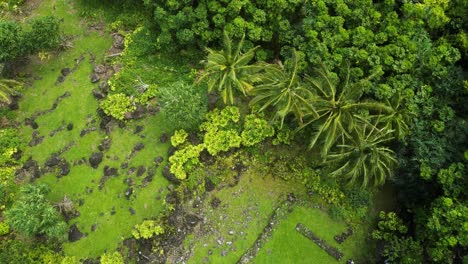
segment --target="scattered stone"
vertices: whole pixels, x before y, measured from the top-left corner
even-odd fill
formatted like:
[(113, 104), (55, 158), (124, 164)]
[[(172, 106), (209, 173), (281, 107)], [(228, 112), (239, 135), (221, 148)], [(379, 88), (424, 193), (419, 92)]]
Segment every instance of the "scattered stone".
[(105, 66), (101, 64), (97, 65), (94, 68), (94, 72), (98, 74), (101, 74), (106, 73), (107, 70)]
[(137, 134), (143, 131), (144, 127), (139, 125), (138, 127), (137, 125), (134, 131), (134, 134)]
[(114, 40), (113, 47), (117, 49), (123, 50), (125, 46), (124, 43), (124, 36), (123, 36), (119, 34), (114, 34), (113, 36)]
[(121, 169), (124, 169), (128, 168), (128, 164), (129, 166), (128, 162), (125, 162), (121, 164)]
[(67, 126), (67, 130), (69, 131), (73, 130), (74, 125), (71, 123), (70, 122)]
[(104, 99), (106, 95), (101, 91), (97, 89), (93, 89), (92, 92), (94, 97), (99, 100)]
[(61, 71), (61, 75), (63, 76), (66, 76), (70, 74), (71, 73), (71, 69), (67, 67), (65, 69), (64, 67)]
[(232, 245), (233, 242), (231, 241), (227, 241), (226, 244), (228, 245)]
[(102, 161), (103, 157), (103, 153), (101, 152), (94, 152), (89, 159), (89, 162), (92, 168), (96, 169)]
[(46, 137), (42, 136), (39, 136), (39, 132), (37, 131), (33, 131), (32, 136), (32, 138), (30, 142), (29, 141), (29, 146), (31, 147), (41, 144), (43, 140)]
[(69, 174), (70, 170), (70, 163), (66, 161), (62, 161), (60, 164), (60, 174), (61, 176), (65, 176)]
[(234, 235), (234, 231), (232, 230), (231, 230), (227, 233), (230, 235)]
[(335, 235), (334, 237), (335, 241), (336, 241), (340, 244), (344, 242), (347, 238), (353, 234), (353, 229), (350, 227), (348, 227), (348, 229), (346, 231), (339, 235)]
[(146, 167), (142, 165), (143, 166), (139, 166), (137, 172), (137, 176), (139, 177), (143, 175), (146, 171)]
[(135, 215), (136, 213), (135, 209), (131, 207), (129, 207), (129, 211), (131, 215)]
[(84, 199), (79, 199), (78, 202), (79, 207), (80, 206), (84, 205)]
[(334, 247), (330, 246), (327, 242), (321, 239), (317, 236), (309, 229), (302, 224), (303, 223), (298, 223), (296, 226), (296, 231), (303, 235), (305, 237), (312, 241), (316, 244), (331, 256), (335, 258), (336, 260), (340, 261), (344, 254)]
[(158, 167), (162, 162), (164, 160), (162, 156), (159, 156), (155, 158), (154, 161), (156, 167)]
[(110, 86), (109, 88), (109, 85), (107, 81), (101, 81), (99, 84), (98, 88), (99, 86), (99, 88), (102, 92), (107, 94), (109, 90)]
[(205, 178), (205, 190), (206, 192), (210, 192), (214, 190), (215, 189), (215, 185), (209, 178)]
[(185, 217), (186, 222), (191, 226), (194, 226), (198, 224), (196, 223), (198, 223), (200, 219), (196, 216), (191, 214), (187, 215)]
[(39, 127), (38, 123), (34, 120), (31, 121), (31, 126), (33, 129), (37, 129)]
[(76, 225), (77, 224), (73, 224), (70, 228), (68, 234), (68, 239), (70, 242), (74, 242), (80, 240), (83, 236), (83, 232), (82, 234)]
[(213, 253), (214, 252), (210, 249), (209, 251), (208, 249), (208, 255), (212, 255)]
[(176, 176), (170, 172), (170, 168), (169, 165), (166, 165), (163, 170), (163, 176), (168, 180), (173, 183), (178, 184), (180, 183), (180, 180), (176, 178)]
[(227, 256), (227, 250), (222, 250), (221, 252), (221, 256), (224, 256), (222, 257)]
[(64, 82), (65, 80), (65, 76), (61, 75), (60, 74), (57, 78), (56, 83), (56, 85)]
[(130, 198), (133, 193), (133, 189), (134, 188), (130, 187), (125, 191), (125, 195), (126, 199), (130, 199)]
[(95, 232), (97, 228), (97, 224), (93, 224), (91, 227), (91, 231), (94, 232)]
[(133, 186), (134, 185), (134, 181), (133, 178), (127, 178), (124, 180), (124, 184), (125, 183), (129, 186)]
[(160, 136), (160, 137), (159, 139), (161, 143), (164, 143), (168, 142), (168, 141), (170, 138), (168, 134), (164, 133)]
[(135, 152), (140, 151), (146, 146), (142, 143), (138, 143), (138, 144), (134, 146), (133, 150), (134, 150)]
[(130, 167), (128, 171), (127, 170), (127, 175), (130, 175), (136, 172), (137, 170), (138, 169), (134, 167)]
[(104, 176), (107, 177), (113, 176), (117, 176), (118, 172), (117, 168), (110, 167), (106, 165), (103, 170), (104, 172)]
[(106, 138), (103, 140), (102, 141), (98, 147), (99, 150), (102, 151), (106, 151), (110, 148), (111, 142), (112, 141), (111, 138)]
[(99, 75), (95, 73), (93, 73), (90, 75), (90, 79), (92, 83), (95, 83), (99, 81), (100, 79)]
[(213, 209), (217, 209), (221, 203), (221, 200), (219, 198), (215, 197), (213, 197), (210, 202), (210, 206), (211, 205)]
[(55, 154), (56, 153), (52, 154), (50, 158), (46, 161), (44, 165), (48, 167), (54, 167), (56, 166), (60, 163), (61, 159), (59, 155)]
[(117, 214), (116, 213), (115, 207), (116, 206), (112, 207), (110, 214), (113, 215)]

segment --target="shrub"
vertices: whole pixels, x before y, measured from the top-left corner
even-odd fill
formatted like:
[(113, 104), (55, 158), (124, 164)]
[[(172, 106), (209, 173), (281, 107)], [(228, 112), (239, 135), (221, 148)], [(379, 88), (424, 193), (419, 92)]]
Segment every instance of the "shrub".
[(118, 251), (113, 253), (106, 253), (101, 256), (100, 261), (101, 264), (124, 264), (123, 258)]
[(167, 124), (173, 129), (179, 129), (194, 130), (199, 126), (205, 116), (207, 109), (207, 100), (206, 93), (201, 86), (188, 85), (184, 82), (180, 81), (168, 86), (163, 86), (159, 88), (159, 93), (158, 97), (160, 101), (162, 110), (161, 111), (166, 118), (166, 119), (171, 121)]
[(251, 115), (247, 115), (244, 121), (244, 128), (241, 134), (242, 142), (243, 146), (252, 146), (261, 142), (266, 138), (274, 135), (274, 129), (267, 121), (256, 116), (252, 114)]
[(189, 145), (177, 151), (169, 158), (169, 162), (171, 163), (170, 172), (174, 174), (177, 178), (182, 180), (187, 178), (187, 171), (191, 170), (196, 166), (200, 164), (199, 157), (200, 153), (204, 148), (204, 144), (193, 146), (195, 145)]
[(101, 102), (100, 106), (104, 112), (104, 113), (113, 117), (118, 120), (123, 120), (127, 112), (131, 112), (135, 110), (136, 108), (137, 107), (133, 104), (132, 99), (124, 95), (119, 93), (120, 94), (116, 94), (110, 95), (105, 99)]
[(0, 236), (2, 236), (8, 234), (10, 231), (9, 225), (8, 224), (4, 222), (0, 222)]
[(171, 142), (172, 146), (176, 147), (186, 142), (186, 140), (188, 136), (187, 132), (185, 130), (181, 129), (182, 130), (177, 130), (171, 138)]
[(133, 232), (132, 230), (132, 235), (137, 239), (143, 238), (144, 239), (148, 239), (154, 236), (155, 235), (159, 235), (164, 233), (164, 228), (160, 225), (158, 225), (156, 221), (152, 220), (146, 220), (142, 223), (138, 225), (135, 225)]

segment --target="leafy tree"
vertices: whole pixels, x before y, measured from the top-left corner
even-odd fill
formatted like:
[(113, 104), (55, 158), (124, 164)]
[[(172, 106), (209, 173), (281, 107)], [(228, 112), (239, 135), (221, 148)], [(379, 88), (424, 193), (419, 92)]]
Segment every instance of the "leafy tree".
[(365, 124), (363, 128), (358, 128), (352, 131), (346, 143), (337, 145), (339, 151), (335, 153), (330, 153), (327, 157), (329, 163), (338, 165), (337, 168), (329, 175), (337, 177), (341, 176), (348, 180), (350, 184), (356, 184), (360, 182), (362, 187), (366, 187), (371, 184), (375, 186), (383, 184), (388, 177), (392, 176), (393, 168), (397, 163), (394, 152), (389, 148), (381, 145), (393, 139), (391, 135), (393, 131), (386, 129), (378, 129), (377, 126)]
[(280, 128), (283, 126), (284, 120), (288, 114), (293, 113), (299, 124), (303, 124), (303, 117), (317, 114), (313, 106), (310, 101), (312, 95), (306, 84), (302, 82), (301, 78), (298, 74), (298, 56), (296, 50), (293, 53), (293, 65), (291, 71), (287, 72), (282, 68), (276, 65), (264, 65), (265, 72), (261, 75), (261, 83), (253, 88), (253, 93), (256, 96), (249, 102), (253, 106), (259, 106), (257, 111), (262, 112), (266, 110), (271, 106), (275, 107), (274, 119), (279, 119), (280, 123)]
[(205, 114), (207, 110), (207, 99), (205, 90), (200, 86), (189, 85), (180, 81), (168, 86), (164, 86), (160, 87), (158, 96), (162, 109), (162, 113), (166, 118), (166, 120), (172, 120), (167, 124), (172, 129), (181, 129), (192, 130), (197, 128), (203, 120)]
[(232, 47), (232, 42), (227, 33), (225, 31), (224, 36), (224, 49), (220, 51), (217, 51), (207, 48), (208, 54), (207, 59), (203, 62), (205, 65), (204, 72), (200, 77), (199, 81), (204, 81), (205, 79), (208, 84), (208, 91), (211, 92), (216, 89), (220, 93), (225, 104), (234, 104), (234, 91), (236, 90), (240, 92), (245, 96), (253, 89), (253, 81), (255, 81), (254, 74), (262, 69), (259, 65), (249, 65), (249, 62), (254, 58), (256, 47), (250, 49), (244, 53), (242, 53), (242, 49), (244, 41), (244, 35), (234, 50)]
[(38, 235), (45, 235), (50, 238), (62, 239), (66, 233), (66, 224), (52, 205), (47, 201), (46, 196), (51, 190), (46, 185), (42, 184), (32, 185), (29, 184), (22, 187), (20, 191), (21, 195), (19, 199), (5, 212), (6, 219), (11, 228), (19, 232), (29, 236)]

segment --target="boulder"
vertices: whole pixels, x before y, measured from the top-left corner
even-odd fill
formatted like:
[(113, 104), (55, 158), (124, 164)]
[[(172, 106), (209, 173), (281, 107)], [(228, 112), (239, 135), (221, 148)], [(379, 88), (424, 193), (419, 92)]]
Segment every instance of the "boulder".
[(113, 47), (117, 49), (123, 50), (125, 48), (124, 41), (124, 36), (123, 36), (119, 34), (114, 34), (113, 36), (114, 40)]
[(105, 166), (104, 169), (104, 176), (107, 177), (113, 176), (117, 176), (118, 172), (117, 168), (109, 167), (110, 166)]
[(65, 69), (64, 67), (61, 71), (61, 75), (63, 76), (66, 76), (70, 74), (71, 73), (71, 69), (67, 67)]
[(95, 73), (93, 73), (90, 75), (90, 79), (92, 83), (95, 83), (99, 81), (100, 79), (99, 75)]
[(125, 192), (124, 194), (126, 198), (126, 199), (130, 199), (130, 198), (133, 193), (133, 188), (131, 187), (129, 187)]
[(70, 170), (70, 163), (66, 161), (62, 161), (59, 166), (60, 166), (60, 174), (61, 176), (65, 176), (69, 174)]
[(76, 225), (77, 224), (73, 224), (70, 228), (68, 234), (68, 239), (70, 242), (74, 242), (79, 240), (84, 236), (82, 232), (80, 232), (80, 231)]
[(98, 74), (102, 74), (107, 72), (105, 71), (107, 71), (106, 66), (102, 65), (103, 64), (99, 64), (94, 67), (94, 72)]
[(180, 183), (180, 180), (176, 178), (176, 176), (170, 172), (170, 168), (169, 165), (166, 165), (164, 168), (163, 172), (163, 176), (168, 180), (173, 183), (178, 184)]
[(102, 161), (103, 157), (103, 153), (101, 152), (94, 152), (89, 159), (89, 164), (90, 162), (91, 167), (96, 169)]
[(94, 97), (99, 100), (104, 99), (106, 95), (101, 91), (97, 89), (93, 89), (92, 92)]
[(67, 130), (69, 131), (73, 130), (74, 127), (73, 123), (69, 123), (67, 126)]
[(156, 167), (160, 165), (164, 159), (162, 156), (159, 156), (155, 158), (154, 161)]
[(143, 143), (139, 143), (135, 145), (133, 149), (135, 152), (142, 150), (145, 146)]
[(48, 167), (53, 167), (57, 166), (60, 162), (61, 160), (60, 156), (59, 156), (55, 153), (53, 154), (52, 154), (50, 158), (46, 161), (44, 165)]
[(142, 165), (138, 167), (137, 174), (138, 177), (142, 176), (146, 171), (146, 167)]

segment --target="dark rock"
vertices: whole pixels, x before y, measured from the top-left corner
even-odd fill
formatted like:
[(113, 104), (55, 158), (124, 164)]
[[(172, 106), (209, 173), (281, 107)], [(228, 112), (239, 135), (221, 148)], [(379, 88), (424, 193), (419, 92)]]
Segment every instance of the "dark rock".
[(188, 141), (193, 145), (198, 145), (202, 143), (201, 141), (198, 137), (196, 133), (190, 133), (188, 137)]
[(136, 213), (136, 212), (134, 208), (130, 207), (129, 206), (129, 211), (131, 215), (137, 214)]
[(172, 156), (175, 152), (177, 149), (171, 145), (171, 146), (168, 150), (168, 157)]
[(171, 204), (178, 204), (179, 202), (179, 198), (176, 192), (170, 192), (166, 197), (165, 199), (166, 203)]
[(63, 83), (65, 80), (65, 76), (61, 75), (57, 77), (56, 84)]
[(98, 147), (99, 150), (102, 151), (106, 151), (110, 148), (111, 142), (111, 138), (107, 138), (103, 140), (102, 140), (99, 146)]
[(102, 81), (98, 84), (100, 85), (98, 86), (100, 90), (104, 93), (108, 93), (109, 89), (110, 88), (108, 83), (106, 82), (108, 81)]
[(127, 175), (130, 175), (136, 172), (137, 170), (138, 169), (134, 167), (130, 167), (128, 171), (127, 170)]
[(61, 176), (65, 176), (69, 174), (70, 170), (70, 163), (66, 161), (62, 161), (60, 164), (60, 174)]
[(213, 209), (217, 209), (221, 203), (221, 200), (219, 198), (215, 197), (213, 197), (210, 202), (210, 206), (211, 205)]
[(67, 126), (67, 130), (69, 131), (73, 130), (74, 125), (71, 123), (70, 122)]
[(93, 95), (96, 99), (100, 100), (104, 98), (105, 98), (106, 95), (101, 91), (97, 89), (93, 89), (92, 91)]
[(133, 193), (133, 189), (134, 188), (130, 187), (125, 191), (125, 195), (126, 199), (130, 199), (130, 198)]
[(90, 79), (92, 83), (95, 83), (99, 81), (100, 79), (99, 75), (95, 73), (93, 73), (90, 75)]
[(56, 153), (52, 154), (50, 158), (46, 161), (44, 165), (48, 167), (54, 167), (56, 166), (60, 163), (61, 159), (59, 155), (55, 154)]
[(94, 70), (95, 73), (100, 74), (106, 73), (107, 70), (105, 66), (101, 64), (97, 65), (96, 65), (93, 70)]
[(142, 165), (143, 166), (139, 166), (137, 172), (137, 176), (139, 177), (143, 175), (146, 171), (146, 167)]
[(83, 232), (82, 234), (76, 225), (77, 224), (73, 224), (70, 228), (68, 234), (68, 239), (70, 242), (74, 242), (80, 240), (83, 236)]
[(201, 220), (196, 216), (191, 214), (189, 214), (185, 216), (186, 223), (190, 225), (190, 226), (194, 226), (198, 224), (197, 223)]
[(104, 169), (104, 176), (108, 177), (113, 176), (117, 176), (118, 172), (117, 168), (113, 168), (108, 166), (105, 166)]
[(123, 50), (125, 48), (124, 41), (124, 36), (123, 36), (119, 34), (114, 34), (113, 36), (114, 40), (113, 47), (117, 49)]
[(164, 143), (168, 142), (168, 141), (170, 138), (168, 134), (164, 133), (160, 136), (160, 137), (159, 139), (161, 143)]
[(19, 105), (17, 101), (18, 100), (13, 100), (8, 106), (10, 110), (17, 110), (19, 109)]
[(155, 158), (154, 161), (156, 167), (158, 167), (164, 159), (163, 158), (162, 156), (159, 156)]
[(97, 230), (97, 224), (93, 224), (91, 227), (91, 231), (93, 232)]
[(142, 126), (136, 126), (134, 133), (135, 134), (137, 134), (143, 131), (144, 127)]
[(39, 126), (35, 120), (32, 120), (31, 122), (31, 126), (33, 129), (37, 129)]
[(66, 76), (71, 73), (71, 72), (70, 68), (66, 68), (68, 67), (64, 68), (61, 70), (61, 74), (64, 76)]
[(173, 183), (178, 184), (180, 183), (180, 180), (176, 178), (176, 176), (170, 172), (170, 168), (169, 165), (166, 165), (163, 170), (163, 176), (168, 180)]
[(133, 186), (134, 184), (134, 180), (131, 178), (127, 178), (124, 180), (124, 184), (125, 183), (129, 186)]
[(80, 206), (84, 205), (84, 199), (79, 199), (78, 202), (79, 207)]
[(90, 162), (91, 167), (96, 169), (102, 161), (103, 157), (103, 153), (101, 152), (94, 152), (89, 159), (89, 164)]
[(33, 131), (32, 136), (32, 138), (30, 142), (29, 141), (29, 146), (31, 147), (36, 146), (42, 143), (42, 142), (44, 138), (44, 136), (39, 136), (39, 132), (37, 131)]
[(125, 169), (128, 168), (128, 162), (125, 162), (121, 164), (121, 169)]
[(136, 152), (136, 151), (140, 151), (146, 146), (142, 143), (138, 143), (138, 144), (134, 146), (133, 150)]
[(112, 207), (110, 214), (111, 215), (115, 215), (116, 214), (116, 210), (115, 207), (116, 206)]
[(206, 192), (210, 192), (214, 190), (216, 186), (215, 185), (209, 178), (205, 178), (205, 190)]

